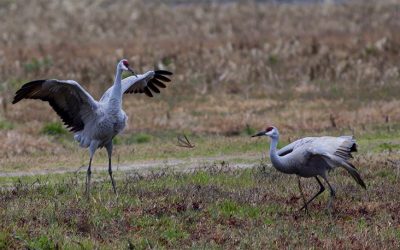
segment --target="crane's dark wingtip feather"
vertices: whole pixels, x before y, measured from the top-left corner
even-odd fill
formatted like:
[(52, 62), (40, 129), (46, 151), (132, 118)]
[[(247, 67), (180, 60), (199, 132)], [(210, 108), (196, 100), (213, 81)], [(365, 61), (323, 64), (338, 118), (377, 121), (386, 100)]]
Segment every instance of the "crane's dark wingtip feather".
[(170, 82), (171, 80), (168, 78), (160, 74), (155, 73), (157, 74), (154, 75), (154, 79), (155, 78), (162, 81), (166, 82)]
[(151, 92), (147, 86), (145, 89), (144, 87), (144, 92), (147, 96), (152, 97), (153, 97), (152, 93)]
[(156, 70), (154, 71), (156, 74), (165, 75), (173, 75), (173, 73), (169, 71), (165, 70)]
[(154, 78), (150, 80), (152, 81), (151, 82), (158, 86), (158, 87), (162, 88), (166, 88), (166, 85), (160, 81)]
[(36, 80), (26, 83), (18, 90), (17, 91), (12, 102), (12, 104), (15, 104), (25, 98), (32, 98), (28, 95), (30, 94), (37, 88), (42, 86), (42, 85), (46, 80)]
[(148, 87), (154, 92), (158, 94), (159, 92), (160, 94), (160, 90), (155, 86), (154, 85), (150, 80), (148, 83)]

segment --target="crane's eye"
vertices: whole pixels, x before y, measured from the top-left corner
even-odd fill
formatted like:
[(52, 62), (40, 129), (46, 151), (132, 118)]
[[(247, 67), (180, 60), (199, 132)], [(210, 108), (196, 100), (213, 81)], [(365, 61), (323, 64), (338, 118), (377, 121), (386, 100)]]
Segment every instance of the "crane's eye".
[(127, 60), (123, 60), (123, 64), (127, 67), (129, 66), (129, 64)]

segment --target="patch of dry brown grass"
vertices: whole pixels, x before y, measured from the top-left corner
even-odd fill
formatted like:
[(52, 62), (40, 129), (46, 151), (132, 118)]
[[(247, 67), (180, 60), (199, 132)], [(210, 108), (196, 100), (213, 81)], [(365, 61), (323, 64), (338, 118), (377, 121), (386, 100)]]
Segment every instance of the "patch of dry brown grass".
[(126, 133), (166, 131), (238, 135), (248, 126), (258, 129), (272, 123), (287, 133), (314, 133), (332, 129), (354, 131), (384, 123), (387, 118), (394, 124), (400, 120), (396, 97), (399, 90), (400, 40), (397, 18), (398, 8), (396, 1), (368, 2), (327, 6), (319, 5), (277, 5), (244, 2), (224, 4), (160, 4), (137, 1), (124, 2), (90, 1), (51, 1), (36, 0), (29, 3), (21, 1), (4, 1), (0, 7), (0, 28), (3, 33), (0, 39), (0, 61), (2, 116), (14, 125), (12, 131), (1, 131), (0, 140), (7, 142), (0, 149), (0, 156), (32, 154), (39, 151), (54, 152), (67, 159), (71, 148), (43, 136), (41, 131), (45, 123), (60, 120), (47, 104), (36, 101), (24, 101), (15, 105), (9, 105), (15, 90), (24, 82), (40, 78), (53, 78), (74, 79), (83, 84), (97, 98), (112, 84), (116, 60), (127, 56), (138, 73), (158, 66), (174, 71), (173, 83), (160, 95), (153, 99), (142, 96), (125, 96), (124, 108), (129, 117)]

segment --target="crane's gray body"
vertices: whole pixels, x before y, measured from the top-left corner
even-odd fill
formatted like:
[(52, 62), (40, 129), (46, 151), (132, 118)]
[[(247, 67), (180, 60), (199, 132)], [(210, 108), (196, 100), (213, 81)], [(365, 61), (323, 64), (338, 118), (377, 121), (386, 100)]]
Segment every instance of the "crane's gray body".
[(97, 147), (103, 147), (111, 143), (113, 138), (118, 134), (122, 132), (126, 125), (127, 117), (124, 111), (116, 108), (110, 107), (109, 103), (105, 103), (99, 102), (96, 109), (91, 115), (91, 118), (87, 120), (85, 124), (84, 129), (75, 133), (74, 137), (81, 147), (87, 148), (93, 143), (97, 144)]
[(296, 174), (302, 177), (312, 177), (317, 176), (325, 177), (327, 172), (345, 163), (351, 156), (351, 152), (352, 148), (355, 149), (355, 141), (352, 136), (347, 136), (335, 137), (326, 136), (322, 137), (307, 137), (296, 141), (288, 145), (277, 151), (277, 155), (280, 157), (280, 162), (275, 161), (276, 157), (272, 157), (274, 165), (284, 165), (284, 167), (278, 167), (278, 170), (290, 174)]
[(366, 187), (357, 170), (348, 160), (352, 157), (351, 153), (357, 151), (356, 142), (352, 136), (347, 136), (333, 137), (329, 136), (317, 137), (307, 137), (296, 141), (278, 150), (277, 146), (279, 138), (279, 133), (276, 127), (269, 127), (264, 131), (262, 131), (253, 136), (267, 136), (271, 138), (270, 152), (270, 156), (273, 167), (279, 171), (288, 174), (295, 174), (298, 176), (308, 178), (314, 176), (320, 186), (319, 192), (306, 202), (302, 191), (299, 178), (299, 187), (304, 201), (304, 205), (301, 209), (305, 208), (307, 211), (307, 205), (326, 189), (318, 178), (318, 176), (322, 177), (328, 185), (330, 190), (330, 199), (328, 207), (330, 207), (332, 199), (335, 197), (335, 189), (329, 184), (327, 173), (337, 167), (343, 167), (353, 178), (356, 182), (364, 188)]
[[(100, 100), (92, 105), (92, 113), (87, 116), (88, 118), (86, 121), (84, 129), (81, 131), (76, 132), (74, 137), (76, 141), (78, 141), (80, 146), (86, 148), (91, 145), (95, 145), (98, 147), (106, 147), (111, 144), (113, 138), (124, 130), (128, 118), (126, 114), (122, 109), (121, 105), (122, 99), (122, 93), (125, 93), (134, 83), (136, 89), (141, 89), (145, 87), (150, 79), (154, 77), (154, 71), (150, 71), (142, 75), (127, 77), (121, 81), (121, 90), (117, 91), (113, 88), (120, 87), (115, 85), (109, 88), (103, 95)], [(120, 78), (120, 76), (116, 75), (116, 79)]]

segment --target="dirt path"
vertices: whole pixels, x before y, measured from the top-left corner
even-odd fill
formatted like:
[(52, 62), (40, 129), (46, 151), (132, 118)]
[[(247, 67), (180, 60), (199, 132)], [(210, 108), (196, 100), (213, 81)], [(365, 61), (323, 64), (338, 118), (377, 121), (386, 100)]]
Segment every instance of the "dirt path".
[[(173, 159), (157, 160), (136, 162), (128, 164), (118, 164), (114, 165), (114, 171), (121, 171), (125, 172), (132, 171), (145, 171), (165, 168), (182, 171), (188, 171), (216, 164), (217, 165), (224, 165), (233, 168), (250, 168), (259, 164), (259, 160), (253, 156), (245, 155), (236, 156), (232, 155), (230, 156), (208, 157), (200, 157), (185, 159)], [(86, 165), (79, 168), (68, 167), (59, 169), (50, 169), (26, 171), (20, 171), (4, 173), (0, 173), (0, 177), (16, 177), (29, 176), (53, 174), (58, 174), (78, 172), (86, 172)], [(93, 166), (93, 172), (105, 171), (108, 169), (106, 165), (101, 166)], [(242, 161), (246, 161), (246, 163), (242, 162), (235, 162), (239, 157)]]

